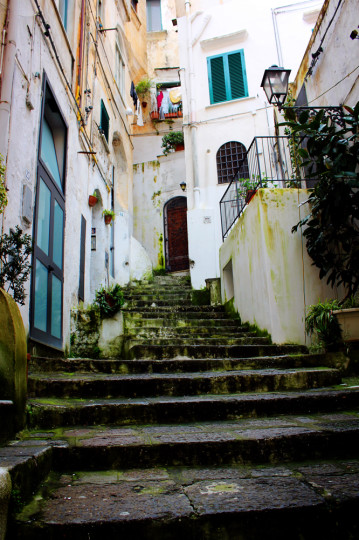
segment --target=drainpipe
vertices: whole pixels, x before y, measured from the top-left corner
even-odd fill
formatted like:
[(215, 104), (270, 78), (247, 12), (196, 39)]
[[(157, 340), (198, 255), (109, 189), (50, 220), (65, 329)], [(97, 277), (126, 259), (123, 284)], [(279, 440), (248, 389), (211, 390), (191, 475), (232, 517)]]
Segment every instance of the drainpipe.
[(195, 114), (196, 108), (196, 101), (194, 97), (193, 86), (193, 79), (195, 75), (193, 63), (192, 34), (190, 11), (190, 1), (185, 2), (186, 15), (187, 37), (187, 54), (189, 70), (189, 94), (188, 98), (189, 108), (189, 113), (190, 143), (192, 162), (192, 171), (193, 183), (194, 199), (193, 203), (195, 208), (199, 208), (199, 197), (200, 193), (197, 162), (198, 164), (197, 145), (197, 128), (194, 124), (196, 118)]
[(16, 49), (17, 30), (21, 7), (21, 0), (8, 0), (8, 8), (6, 26), (7, 24), (7, 41), (5, 45), (4, 62), (1, 77), (0, 112), (0, 152), (4, 157), (4, 164), (7, 160), (9, 132), (11, 110), (12, 88), (14, 73)]
[(79, 106), (81, 107), (83, 95), (82, 97), (82, 91), (83, 65), (84, 40), (84, 30), (85, 8), (85, 0), (82, 0), (81, 5), (80, 25), (79, 32), (80, 32), (79, 49), (78, 67), (77, 76), (77, 82), (76, 97), (78, 101)]

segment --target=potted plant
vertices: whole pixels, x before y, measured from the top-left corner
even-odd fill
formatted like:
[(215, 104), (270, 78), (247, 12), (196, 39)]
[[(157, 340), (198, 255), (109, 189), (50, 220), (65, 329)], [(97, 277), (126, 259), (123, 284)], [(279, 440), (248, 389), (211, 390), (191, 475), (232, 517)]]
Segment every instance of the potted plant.
[(142, 104), (142, 108), (146, 108), (147, 104), (147, 99), (151, 88), (153, 84), (153, 82), (150, 78), (146, 77), (143, 77), (135, 87), (136, 92)]
[(338, 349), (338, 348), (342, 341), (341, 330), (337, 317), (335, 316), (335, 312), (338, 308), (339, 304), (337, 300), (327, 300), (324, 302), (319, 302), (308, 307), (307, 314), (305, 320), (305, 327), (307, 334), (316, 336), (318, 345), (329, 351)]
[(162, 141), (162, 146), (164, 155), (168, 155), (170, 152), (175, 151), (184, 150), (184, 137), (183, 132), (179, 131), (171, 132), (163, 136)]
[(159, 118), (159, 112), (157, 111), (153, 111), (150, 113), (151, 119), (152, 120), (158, 120)]
[(352, 341), (359, 341), (359, 295), (353, 295), (340, 305), (340, 309), (333, 311), (333, 313), (336, 317), (340, 326), (342, 333), (343, 341), (347, 342)]
[(103, 318), (107, 318), (112, 316), (121, 308), (124, 303), (124, 297), (120, 285), (116, 284), (112, 286), (107, 288), (103, 287), (96, 291), (94, 304), (98, 306), (100, 310), (100, 316)]
[(114, 211), (106, 209), (104, 209), (102, 213), (103, 217), (104, 215), (105, 224), (107, 225), (111, 224), (112, 220), (115, 220), (115, 215)]
[(89, 195), (89, 205), (90, 207), (94, 207), (97, 203), (98, 202), (98, 198), (95, 190), (93, 194), (91, 195)]

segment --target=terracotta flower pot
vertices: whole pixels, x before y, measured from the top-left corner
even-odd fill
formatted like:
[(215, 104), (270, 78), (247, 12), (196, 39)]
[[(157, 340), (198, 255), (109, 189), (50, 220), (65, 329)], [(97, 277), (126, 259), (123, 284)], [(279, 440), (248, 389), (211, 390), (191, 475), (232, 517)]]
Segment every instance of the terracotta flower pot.
[(104, 216), (105, 224), (107, 225), (111, 224), (112, 218), (112, 216), (110, 215), (106, 215)]
[(96, 196), (92, 195), (90, 195), (89, 198), (89, 206), (92, 207), (96, 205), (98, 201), (98, 198)]
[(177, 145), (176, 145), (175, 149), (176, 153), (178, 151), (183, 151), (184, 149), (184, 144), (179, 144)]
[(157, 119), (159, 119), (159, 113), (154, 111), (152, 112), (151, 113), (151, 118), (152, 120)]

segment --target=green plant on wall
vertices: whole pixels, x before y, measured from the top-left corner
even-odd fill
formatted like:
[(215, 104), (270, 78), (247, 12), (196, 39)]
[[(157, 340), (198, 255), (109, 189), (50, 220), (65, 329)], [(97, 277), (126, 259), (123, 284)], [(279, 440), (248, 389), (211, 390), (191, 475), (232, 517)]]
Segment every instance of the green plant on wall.
[(182, 131), (174, 131), (167, 134), (162, 137), (162, 146), (164, 155), (168, 155), (170, 152), (175, 151), (176, 147), (180, 145), (184, 145), (184, 136)]
[(2, 214), (4, 210), (8, 203), (7, 194), (5, 183), (5, 167), (3, 163), (3, 157), (0, 153), (0, 214)]
[(25, 296), (24, 287), (29, 275), (31, 268), (31, 264), (29, 261), (29, 257), (32, 251), (32, 240), (30, 235), (24, 234), (20, 228), (16, 226), (15, 230), (10, 229), (9, 234), (3, 234), (0, 238), (0, 287), (9, 292), (17, 303), (24, 305), (25, 301)]
[(317, 179), (317, 183), (312, 190), (308, 200), (309, 206), (309, 213), (292, 228), (292, 233), (302, 228), (308, 253), (319, 270), (320, 279), (327, 278), (327, 283), (333, 287), (343, 284), (348, 298), (355, 294), (359, 287), (359, 134), (359, 101), (354, 109), (345, 106), (346, 114), (343, 118), (343, 124), (338, 127), (324, 111), (320, 110), (314, 117), (310, 117), (308, 111), (302, 112), (297, 120), (293, 111), (288, 122), (284, 124), (291, 128), (293, 132), (305, 137), (306, 148), (299, 148), (298, 153), (301, 160), (301, 166), (306, 167), (309, 172), (309, 177)]
[(107, 288), (103, 287), (96, 291), (94, 305), (99, 307), (100, 313), (101, 318), (107, 318), (111, 317), (121, 308), (124, 303), (124, 297), (120, 285), (116, 284)]
[(142, 99), (147, 96), (150, 91), (151, 87), (153, 86), (153, 82), (150, 78), (146, 77), (143, 77), (135, 87), (136, 92), (138, 96)]

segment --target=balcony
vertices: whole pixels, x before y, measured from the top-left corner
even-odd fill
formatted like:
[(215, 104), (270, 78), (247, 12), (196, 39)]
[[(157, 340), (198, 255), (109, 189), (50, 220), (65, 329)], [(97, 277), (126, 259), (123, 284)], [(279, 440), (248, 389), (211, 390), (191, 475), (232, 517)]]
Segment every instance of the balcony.
[(222, 233), (223, 240), (244, 210), (257, 189), (263, 187), (276, 188), (304, 187), (308, 188), (313, 186), (315, 180), (305, 178), (305, 171), (296, 166), (295, 159), (290, 146), (291, 138), (283, 136), (273, 137), (255, 137), (250, 145), (237, 170), (220, 201), (220, 206)]

